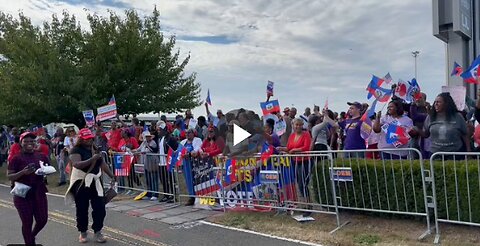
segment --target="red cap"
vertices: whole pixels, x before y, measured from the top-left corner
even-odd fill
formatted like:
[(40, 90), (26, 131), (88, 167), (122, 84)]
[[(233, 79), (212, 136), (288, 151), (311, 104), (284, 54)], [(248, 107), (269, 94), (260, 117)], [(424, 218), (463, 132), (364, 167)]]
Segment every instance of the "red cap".
[(34, 139), (36, 138), (36, 135), (34, 133), (30, 132), (27, 131), (27, 132), (22, 133), (20, 136), (20, 141), (21, 141), (26, 137), (30, 137)]
[(84, 128), (80, 130), (78, 134), (78, 137), (84, 140), (86, 140), (91, 139), (95, 137), (91, 131), (87, 128)]

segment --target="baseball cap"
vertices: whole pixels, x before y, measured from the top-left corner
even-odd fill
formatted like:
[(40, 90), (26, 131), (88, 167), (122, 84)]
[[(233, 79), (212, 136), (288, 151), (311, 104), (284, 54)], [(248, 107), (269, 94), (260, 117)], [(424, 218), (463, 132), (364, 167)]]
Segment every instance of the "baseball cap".
[(356, 101), (354, 102), (347, 102), (348, 105), (351, 106), (353, 105), (354, 106), (358, 108), (358, 109), (362, 109), (362, 104)]
[(22, 133), (20, 136), (20, 141), (21, 141), (25, 138), (27, 137), (35, 139), (36, 137), (36, 135), (34, 133), (30, 132), (27, 131), (27, 132)]
[(165, 129), (166, 127), (166, 123), (163, 121), (161, 120), (156, 123), (157, 127), (159, 127), (161, 129)]
[(283, 112), (289, 112), (291, 110), (289, 109), (291, 108), (287, 107), (285, 108), (284, 108)]
[(84, 140), (86, 140), (91, 139), (95, 137), (91, 131), (87, 128), (84, 128), (80, 130), (78, 134), (78, 137)]

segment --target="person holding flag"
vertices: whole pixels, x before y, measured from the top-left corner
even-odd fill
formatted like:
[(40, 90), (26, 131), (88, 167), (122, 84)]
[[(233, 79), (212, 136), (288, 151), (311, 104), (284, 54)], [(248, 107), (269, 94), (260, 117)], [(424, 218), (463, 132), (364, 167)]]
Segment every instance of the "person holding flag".
[(186, 154), (183, 159), (183, 171), (188, 192), (190, 196), (189, 201), (184, 205), (189, 206), (193, 206), (195, 201), (194, 180), (194, 175), (195, 175), (192, 171), (194, 162), (197, 158), (201, 152), (202, 142), (201, 138), (195, 137), (197, 131), (193, 128), (189, 128), (186, 132), (187, 138), (181, 141), (180, 145), (185, 149)]
[[(396, 148), (398, 149), (407, 148), (410, 137), (409, 133), (413, 126), (413, 121), (408, 116), (404, 115), (404, 111), (402, 101), (398, 99), (389, 102), (386, 115), (382, 117), (380, 110), (377, 114), (373, 126), (373, 131), (376, 133), (380, 133), (378, 147), (380, 149), (392, 149)], [(409, 154), (409, 151), (382, 151), (381, 155), (382, 159), (406, 159)]]

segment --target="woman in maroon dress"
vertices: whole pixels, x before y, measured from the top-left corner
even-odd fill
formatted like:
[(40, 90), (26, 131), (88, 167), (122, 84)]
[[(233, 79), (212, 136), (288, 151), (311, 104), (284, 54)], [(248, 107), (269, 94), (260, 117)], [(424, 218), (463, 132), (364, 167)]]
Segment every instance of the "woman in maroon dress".
[[(35, 236), (43, 229), (47, 222), (48, 216), (48, 205), (46, 193), (47, 189), (44, 182), (43, 175), (36, 175), (34, 171), (40, 167), (40, 161), (48, 165), (48, 158), (41, 153), (35, 151), (36, 142), (35, 141), (36, 135), (29, 132), (25, 132), (20, 137), (20, 142), (22, 149), (20, 154), (15, 156), (8, 165), (8, 178), (12, 183), (17, 182), (31, 187), (31, 188), (26, 195), (25, 198), (15, 195), (14, 194), (13, 201), (22, 222), (22, 233), (26, 245), (35, 245)], [(32, 230), (34, 217), (36, 222), (36, 223)]]

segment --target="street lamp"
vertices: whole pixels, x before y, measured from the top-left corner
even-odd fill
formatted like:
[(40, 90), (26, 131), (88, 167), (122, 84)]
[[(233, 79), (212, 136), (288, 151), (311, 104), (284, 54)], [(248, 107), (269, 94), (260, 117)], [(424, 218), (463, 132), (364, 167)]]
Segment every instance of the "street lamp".
[(417, 73), (417, 57), (420, 53), (420, 51), (413, 51), (412, 54), (413, 58), (414, 56), (415, 62), (415, 78), (418, 82)]

